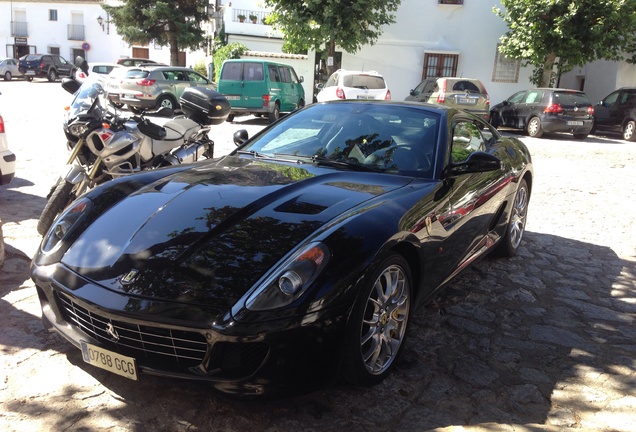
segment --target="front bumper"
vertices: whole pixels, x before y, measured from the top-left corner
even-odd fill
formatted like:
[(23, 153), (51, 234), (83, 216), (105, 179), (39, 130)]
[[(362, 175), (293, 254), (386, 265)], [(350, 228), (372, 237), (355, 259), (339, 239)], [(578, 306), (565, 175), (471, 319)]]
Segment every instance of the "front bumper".
[[(302, 390), (319, 386), (334, 379), (339, 362), (340, 340), (346, 311), (328, 310), (297, 318), (246, 323), (235, 321), (227, 312), (224, 319), (219, 319), (219, 314), (212, 312), (203, 320), (201, 310), (192, 314), (192, 320), (170, 318), (174, 313), (158, 313), (162, 303), (153, 302), (151, 311), (143, 306), (144, 300), (111, 291), (91, 283), (59, 265), (40, 267), (32, 265), (32, 273), (42, 310), (42, 318), (45, 328), (57, 332), (78, 348), (83, 341), (123, 355), (135, 358), (140, 375), (145, 374), (210, 382), (217, 389), (227, 393), (244, 396), (252, 396)], [(184, 305), (164, 304), (163, 308), (167, 311), (188, 307)], [(117, 331), (119, 339), (115, 341), (108, 327)]]

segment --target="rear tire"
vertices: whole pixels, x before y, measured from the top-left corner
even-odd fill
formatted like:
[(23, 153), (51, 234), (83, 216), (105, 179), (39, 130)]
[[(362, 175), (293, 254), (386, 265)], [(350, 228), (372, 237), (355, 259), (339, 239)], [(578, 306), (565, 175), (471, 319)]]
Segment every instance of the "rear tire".
[(30, 82), (33, 80), (33, 77), (29, 76), (25, 79)]
[(636, 141), (636, 122), (632, 120), (629, 120), (623, 129), (623, 139), (627, 141)]
[(57, 78), (57, 74), (55, 70), (54, 69), (50, 69), (47, 74), (47, 78), (49, 82), (54, 82)]
[(390, 374), (400, 353), (405, 339), (412, 302), (412, 281), (410, 267), (401, 255), (393, 253), (383, 260), (374, 272), (371, 278), (362, 286), (355, 303), (347, 327), (346, 343), (344, 347), (342, 375), (345, 380), (354, 385), (367, 386), (374, 385), (380, 382)]
[(6, 81), (10, 81), (12, 77), (11, 73), (8, 71), (6, 71), (4, 75), (4, 80)]
[(535, 117), (530, 118), (527, 125), (527, 134), (531, 137), (539, 138), (543, 135), (543, 131), (541, 126), (541, 122), (539, 118), (535, 116)]
[(576, 134), (573, 134), (574, 139), (579, 140), (583, 140), (587, 138), (588, 134), (578, 133), (574, 133)]
[(280, 107), (278, 103), (275, 103), (273, 110), (269, 114), (269, 122), (272, 123), (276, 121), (280, 118)]
[(500, 242), (496, 247), (495, 252), (496, 256), (509, 257), (516, 255), (524, 235), (530, 194), (529, 189), (525, 180), (521, 179), (515, 195), (513, 205), (508, 223), (506, 227), (506, 231)]
[(74, 197), (72, 193), (74, 185), (68, 181), (60, 179), (53, 189), (51, 194), (42, 212), (37, 225), (37, 230), (40, 235), (44, 235), (47, 233), (57, 216), (73, 201)]
[(156, 104), (156, 109), (161, 109), (159, 108), (165, 107), (170, 109), (174, 111), (178, 108), (176, 101), (171, 97), (166, 95), (162, 95), (164, 96), (159, 97)]

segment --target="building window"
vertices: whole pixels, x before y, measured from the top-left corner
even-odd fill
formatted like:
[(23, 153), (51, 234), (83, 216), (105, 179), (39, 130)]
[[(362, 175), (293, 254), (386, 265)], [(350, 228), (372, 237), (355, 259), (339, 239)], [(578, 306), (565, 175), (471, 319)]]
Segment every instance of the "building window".
[(459, 5), (463, 5), (464, 1), (462, 0), (438, 0), (438, 4), (442, 4)]
[(49, 9), (49, 21), (56, 21), (58, 20), (57, 11), (56, 9)]
[(495, 60), (493, 70), (492, 81), (496, 82), (517, 83), (518, 81), (521, 60), (508, 58), (499, 52), (499, 45), (497, 45)]
[(49, 46), (47, 50), (49, 54), (54, 54), (59, 55), (60, 53), (60, 49), (59, 47)]
[(457, 54), (447, 54), (425, 53), (424, 60), (424, 66), (423, 68), (422, 79), (431, 78), (456, 76), (457, 72), (458, 56)]

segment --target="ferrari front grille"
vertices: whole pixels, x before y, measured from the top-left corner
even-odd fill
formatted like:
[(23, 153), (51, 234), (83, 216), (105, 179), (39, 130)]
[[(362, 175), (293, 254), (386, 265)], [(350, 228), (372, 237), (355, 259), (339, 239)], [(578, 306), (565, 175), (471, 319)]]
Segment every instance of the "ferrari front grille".
[(64, 294), (59, 293), (58, 297), (65, 319), (71, 324), (78, 327), (81, 331), (101, 343), (106, 348), (119, 353), (134, 357), (142, 364), (157, 369), (187, 372), (189, 368), (199, 366), (204, 358), (207, 351), (207, 344), (204, 336), (200, 333), (138, 324), (127, 322), (121, 319), (111, 319), (89, 310)]

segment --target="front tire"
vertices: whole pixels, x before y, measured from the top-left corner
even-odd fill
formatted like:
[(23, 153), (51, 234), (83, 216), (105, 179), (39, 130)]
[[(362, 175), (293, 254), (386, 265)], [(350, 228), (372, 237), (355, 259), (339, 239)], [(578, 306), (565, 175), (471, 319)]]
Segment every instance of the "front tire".
[(362, 288), (356, 300), (347, 328), (347, 338), (344, 350), (342, 373), (343, 378), (353, 385), (368, 386), (377, 384), (387, 377), (393, 368), (398, 357), (405, 339), (412, 300), (412, 279), (409, 265), (401, 255), (391, 254), (381, 262), (369, 280)]
[(530, 119), (527, 125), (527, 133), (530, 137), (539, 138), (543, 135), (543, 131), (541, 126), (541, 122), (539, 118), (535, 116)]
[(632, 120), (629, 120), (623, 129), (623, 139), (627, 141), (636, 141), (636, 122)]
[(525, 230), (530, 193), (526, 180), (521, 178), (515, 196), (509, 220), (507, 225), (505, 234), (496, 249), (496, 255), (506, 257), (511, 257), (516, 255), (522, 240)]
[(65, 180), (60, 179), (57, 184), (53, 187), (52, 192), (42, 212), (37, 225), (37, 230), (40, 235), (46, 234), (56, 218), (74, 199), (72, 192), (75, 185)]

